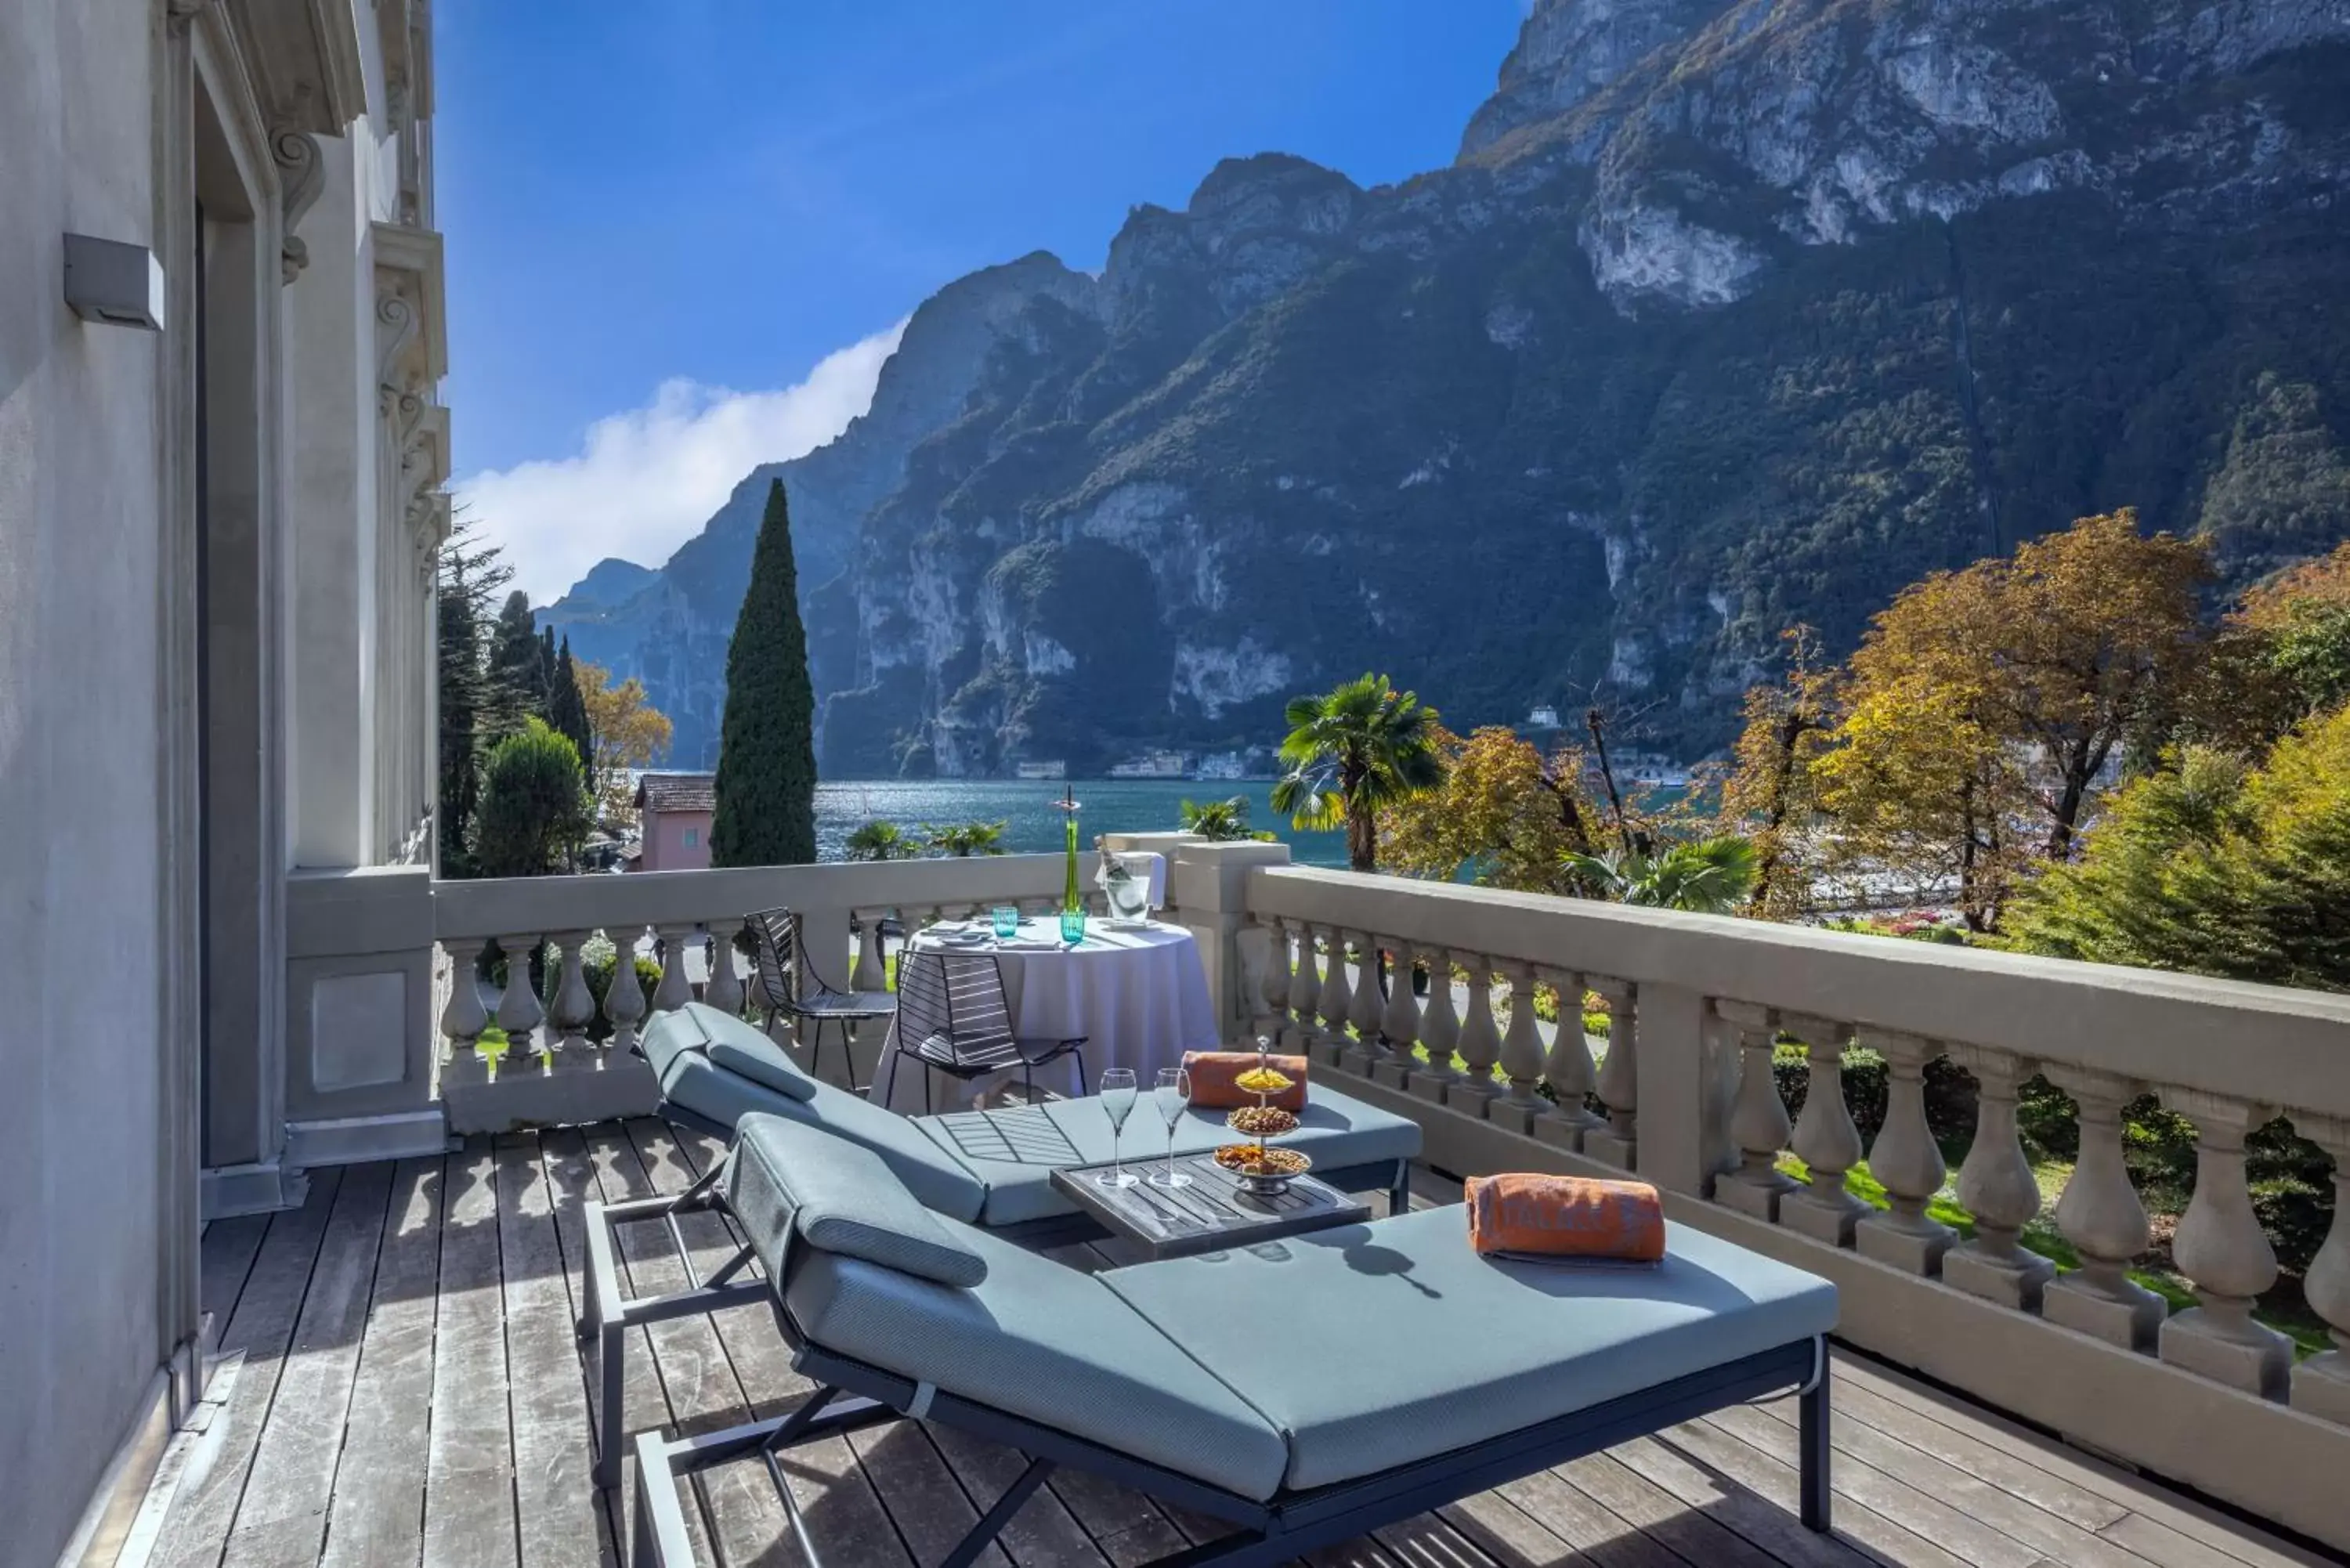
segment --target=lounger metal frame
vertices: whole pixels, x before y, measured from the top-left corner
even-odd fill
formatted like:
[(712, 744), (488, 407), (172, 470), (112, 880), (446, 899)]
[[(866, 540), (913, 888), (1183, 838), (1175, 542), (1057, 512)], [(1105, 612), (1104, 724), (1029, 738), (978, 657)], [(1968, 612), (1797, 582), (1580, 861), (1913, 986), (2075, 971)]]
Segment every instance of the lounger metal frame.
[[(619, 1485), (625, 1435), (625, 1359), (631, 1329), (655, 1322), (701, 1315), (772, 1297), (764, 1277), (745, 1272), (753, 1261), (752, 1248), (737, 1231), (732, 1233), (736, 1249), (706, 1278), (698, 1273), (678, 1222), (680, 1216), (710, 1211), (733, 1223), (719, 1186), (725, 1167), (722, 1159), (681, 1192), (611, 1203), (589, 1201), (583, 1211), (588, 1249), (587, 1308), (576, 1328), (591, 1358), (591, 1376), (599, 1380), (594, 1484), (606, 1489)], [(657, 1220), (664, 1226), (688, 1287), (680, 1291), (632, 1299), (622, 1286), (618, 1262), (618, 1227)], [(1035, 1250), (1099, 1240), (1111, 1234), (1087, 1214), (1074, 1212), (985, 1229), (992, 1234)], [(1319, 1174), (1328, 1184), (1353, 1190), (1384, 1184), (1391, 1215), (1409, 1208), (1409, 1159), (1346, 1167)], [(660, 1112), (667, 1120), (731, 1141), (734, 1129), (676, 1104), (665, 1104)]]
[(754, 1454), (766, 1465), (805, 1560), (814, 1568), (822, 1563), (777, 1458), (795, 1444), (902, 1418), (930, 1419), (1014, 1448), (1030, 1459), (1027, 1467), (942, 1561), (940, 1568), (969, 1568), (1055, 1468), (1081, 1469), (1234, 1526), (1233, 1532), (1156, 1560), (1149, 1568), (1262, 1568), (1406, 1519), (1526, 1475), (1720, 1409), (1793, 1388), (1800, 1390), (1799, 1513), (1804, 1527), (1824, 1533), (1830, 1529), (1829, 1362), (1824, 1338), (1806, 1338), (1465, 1448), (1366, 1476), (1257, 1501), (1002, 1410), (924, 1386), (863, 1362), (806, 1343), (779, 1303), (776, 1316), (795, 1345), (795, 1366), (820, 1386), (789, 1414), (695, 1438), (670, 1439), (656, 1432), (639, 1435), (631, 1568), (694, 1568), (677, 1484), (681, 1476)]

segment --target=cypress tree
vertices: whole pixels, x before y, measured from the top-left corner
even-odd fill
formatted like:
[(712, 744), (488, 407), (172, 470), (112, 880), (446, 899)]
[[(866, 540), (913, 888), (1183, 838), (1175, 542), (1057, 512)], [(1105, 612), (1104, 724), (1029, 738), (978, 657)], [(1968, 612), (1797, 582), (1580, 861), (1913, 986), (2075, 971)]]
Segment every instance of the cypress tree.
[(572, 741), (581, 758), (583, 769), (592, 776), (594, 742), (589, 717), (577, 681), (576, 670), (567, 637), (561, 641), (555, 663), (555, 672), (551, 682), (546, 719), (550, 728)]
[(816, 859), (813, 801), (816, 781), (813, 739), (814, 707), (785, 490), (779, 479), (772, 483), (753, 558), (748, 586), (731, 641), (711, 845), (714, 867), (811, 863)]
[(516, 589), (509, 594), (497, 618), (492, 642), (490, 672), (499, 698), (491, 725), (494, 737), (520, 731), (528, 717), (546, 713), (550, 657), (544, 649), (526, 594)]

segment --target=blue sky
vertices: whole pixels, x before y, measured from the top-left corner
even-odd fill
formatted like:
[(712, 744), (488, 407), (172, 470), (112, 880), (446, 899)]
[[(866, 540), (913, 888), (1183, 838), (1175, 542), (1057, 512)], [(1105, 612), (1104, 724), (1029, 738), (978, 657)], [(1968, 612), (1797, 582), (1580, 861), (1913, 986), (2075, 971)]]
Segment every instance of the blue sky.
[(1370, 185), (1445, 163), (1518, 30), (1522, 0), (445, 0), (435, 7), (437, 214), (447, 237), (452, 369), (448, 385), (462, 498), (485, 532), (504, 541), (534, 599), (550, 597), (606, 553), (659, 564), (754, 462), (797, 455), (859, 412), (896, 324), (933, 290), (963, 273), (1042, 247), (1091, 270), (1132, 204), (1180, 206), (1218, 158), (1276, 150), (1304, 154)]

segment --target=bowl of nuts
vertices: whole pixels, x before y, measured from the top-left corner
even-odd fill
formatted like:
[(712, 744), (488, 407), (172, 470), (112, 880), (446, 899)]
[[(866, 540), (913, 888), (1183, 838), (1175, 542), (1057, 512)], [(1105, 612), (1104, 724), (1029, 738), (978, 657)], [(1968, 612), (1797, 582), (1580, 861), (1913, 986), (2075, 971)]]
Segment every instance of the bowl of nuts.
[(1295, 1114), (1281, 1107), (1264, 1104), (1260, 1104), (1235, 1108), (1227, 1116), (1227, 1127), (1253, 1139), (1278, 1137), (1296, 1129), (1300, 1121)]
[(1256, 1197), (1275, 1197), (1284, 1191), (1293, 1180), (1311, 1168), (1311, 1158), (1298, 1150), (1269, 1147), (1260, 1141), (1220, 1147), (1213, 1155), (1218, 1164), (1239, 1178), (1241, 1189)]

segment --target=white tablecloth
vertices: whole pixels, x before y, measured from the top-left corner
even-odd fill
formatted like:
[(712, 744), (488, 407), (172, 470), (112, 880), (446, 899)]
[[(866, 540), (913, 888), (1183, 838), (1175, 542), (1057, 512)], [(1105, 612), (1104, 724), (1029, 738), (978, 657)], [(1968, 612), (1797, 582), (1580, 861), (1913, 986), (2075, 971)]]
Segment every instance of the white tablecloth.
[[(1096, 1085), (1107, 1067), (1130, 1067), (1147, 1092), (1159, 1067), (1179, 1065), (1185, 1051), (1216, 1049), (1219, 1036), (1196, 940), (1185, 928), (1155, 922), (1138, 929), (1113, 929), (1093, 919), (1083, 945), (1074, 950), (1042, 944), (1057, 924), (1049, 917), (1024, 921), (1020, 945), (980, 947), (998, 957), (1016, 1033), (1024, 1038), (1055, 1040), (1084, 1034), (1083, 1056), (1087, 1085)], [(923, 1114), (926, 1097), (918, 1062), (896, 1052), (893, 1033), (868, 1092), (870, 1099), (906, 1115)], [(966, 1107), (973, 1096), (1017, 1080), (1017, 1070), (967, 1083), (933, 1071), (929, 1106), (939, 1112)], [(1066, 1094), (1078, 1093), (1076, 1061), (1066, 1057), (1036, 1072), (1036, 1086)], [(910, 944), (918, 950), (941, 946), (932, 932), (923, 932)]]

